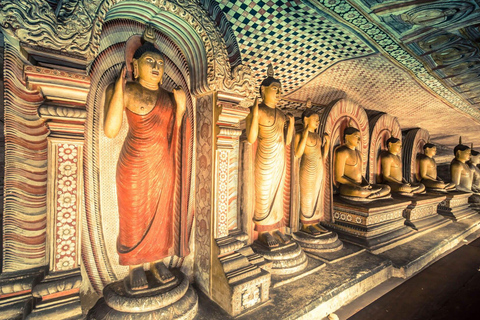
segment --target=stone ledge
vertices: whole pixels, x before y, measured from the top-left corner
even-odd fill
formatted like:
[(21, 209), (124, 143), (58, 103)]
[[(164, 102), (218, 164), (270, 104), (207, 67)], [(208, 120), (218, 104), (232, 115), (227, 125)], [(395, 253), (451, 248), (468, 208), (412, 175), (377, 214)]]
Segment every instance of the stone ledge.
[(476, 215), (469, 218), (464, 219), (458, 222), (448, 224), (430, 232), (423, 234), (412, 240), (380, 254), (383, 257), (392, 261), (394, 269), (393, 276), (403, 278), (408, 278), (418, 272), (446, 252), (453, 248), (469, 235), (480, 228), (480, 215)]

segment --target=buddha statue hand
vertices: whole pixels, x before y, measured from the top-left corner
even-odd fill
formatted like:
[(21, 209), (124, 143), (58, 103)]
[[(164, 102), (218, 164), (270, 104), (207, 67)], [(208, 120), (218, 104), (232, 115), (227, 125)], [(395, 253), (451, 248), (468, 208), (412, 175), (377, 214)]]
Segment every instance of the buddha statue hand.
[(121, 71), (115, 83), (115, 86), (114, 91), (116, 92), (120, 92), (123, 94), (125, 91), (125, 86), (127, 81), (126, 76), (126, 67), (125, 63), (122, 67)]
[(177, 106), (177, 115), (179, 119), (180, 120), (183, 116), (185, 112), (186, 108), (186, 96), (185, 92), (181, 86), (179, 86), (172, 90), (174, 91), (173, 92), (174, 98), (176, 102)]
[(254, 105), (252, 106), (251, 113), (252, 113), (252, 117), (256, 119), (258, 118), (259, 108), (258, 97), (256, 97), (254, 101)]
[(327, 134), (329, 133), (324, 132), (323, 137), (322, 147), (324, 147), (327, 143), (331, 142), (329, 141), (331, 140), (329, 135)]
[(290, 112), (286, 114), (286, 116), (288, 119), (288, 121), (295, 122), (295, 119), (292, 113), (290, 113)]

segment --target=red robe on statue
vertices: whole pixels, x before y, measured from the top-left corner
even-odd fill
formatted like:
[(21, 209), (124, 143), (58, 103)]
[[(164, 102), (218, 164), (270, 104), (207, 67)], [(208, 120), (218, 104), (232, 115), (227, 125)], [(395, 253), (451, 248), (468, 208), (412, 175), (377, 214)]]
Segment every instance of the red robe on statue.
[[(155, 106), (147, 115), (140, 115), (126, 109), (126, 114), (129, 125), (129, 130), (124, 142), (118, 161), (116, 178), (120, 225), (117, 247), (120, 265), (136, 265), (156, 261), (175, 254), (185, 253), (189, 241), (183, 240), (184, 250), (180, 249), (179, 240), (176, 240), (182, 232), (187, 233), (187, 224), (178, 221), (186, 222), (186, 206), (182, 203), (181, 210), (184, 214), (175, 213), (175, 196), (176, 174), (187, 170), (177, 170), (176, 152), (179, 148), (178, 144), (184, 140), (175, 119), (176, 105), (173, 94), (160, 88), (159, 95)], [(183, 203), (188, 197), (182, 192)], [(184, 233), (183, 238), (187, 239)]]

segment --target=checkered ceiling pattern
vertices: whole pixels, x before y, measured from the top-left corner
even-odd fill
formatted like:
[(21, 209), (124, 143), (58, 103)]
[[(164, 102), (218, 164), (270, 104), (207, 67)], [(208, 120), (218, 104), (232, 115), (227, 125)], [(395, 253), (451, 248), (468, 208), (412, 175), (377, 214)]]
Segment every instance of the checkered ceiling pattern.
[(238, 0), (234, 1), (218, 0), (219, 4), (232, 26), (240, 48), (243, 62), (251, 67), (258, 86), (265, 77), (268, 63), (274, 64), (276, 77), (282, 80), (284, 94), (288, 93), (298, 88), (335, 63), (342, 60), (361, 57), (375, 53), (377, 51), (353, 31), (333, 22), (331, 18), (326, 15), (322, 15), (298, 0), (262, 1)]

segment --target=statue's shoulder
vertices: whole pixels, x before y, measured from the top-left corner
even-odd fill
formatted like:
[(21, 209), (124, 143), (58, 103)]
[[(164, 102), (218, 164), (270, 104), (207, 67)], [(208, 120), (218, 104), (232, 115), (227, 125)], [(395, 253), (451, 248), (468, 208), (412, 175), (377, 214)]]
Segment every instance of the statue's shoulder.
[(351, 152), (352, 150), (347, 147), (348, 146), (342, 145), (340, 146), (335, 149), (335, 153), (338, 154), (342, 154), (349, 153), (349, 149)]
[(463, 167), (463, 163), (458, 160), (454, 158), (451, 162), (451, 167), (455, 167), (453, 168), (459, 167)]
[(417, 159), (418, 161), (423, 162), (427, 161), (432, 160), (432, 159), (423, 154), (418, 154)]
[(389, 160), (390, 159), (394, 160), (397, 159), (398, 156), (396, 156), (393, 154), (385, 150), (383, 150), (382, 152), (381, 150), (380, 157), (383, 159)]

